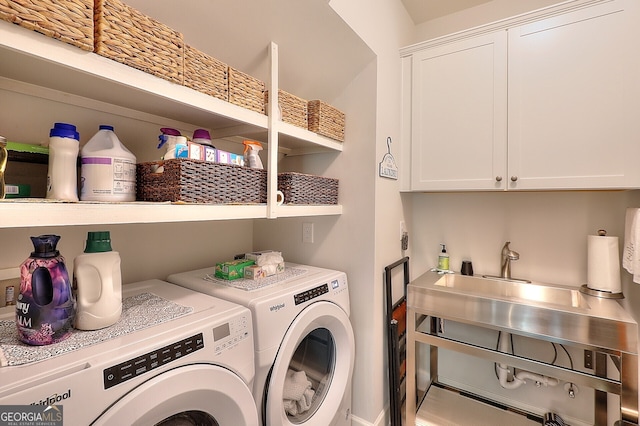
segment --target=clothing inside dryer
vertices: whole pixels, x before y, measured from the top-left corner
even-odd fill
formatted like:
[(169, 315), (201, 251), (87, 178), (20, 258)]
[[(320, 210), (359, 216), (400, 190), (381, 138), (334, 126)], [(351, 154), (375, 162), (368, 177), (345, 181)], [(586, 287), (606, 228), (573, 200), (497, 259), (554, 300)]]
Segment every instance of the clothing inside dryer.
[(156, 424), (155, 426), (219, 426), (219, 423), (210, 415), (201, 411), (186, 411), (174, 415)]
[(298, 346), (289, 365), (283, 393), (283, 401), (285, 410), (289, 419), (293, 423), (302, 423), (312, 416), (322, 403), (330, 386), (335, 367), (335, 345), (334, 340), (329, 330), (325, 328), (318, 328), (309, 333)]

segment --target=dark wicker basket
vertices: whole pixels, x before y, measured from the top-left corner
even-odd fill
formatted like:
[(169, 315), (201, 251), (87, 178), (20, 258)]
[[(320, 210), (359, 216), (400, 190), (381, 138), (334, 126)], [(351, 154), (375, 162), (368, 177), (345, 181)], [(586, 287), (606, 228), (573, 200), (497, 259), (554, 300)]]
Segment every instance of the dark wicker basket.
[(284, 204), (325, 205), (334, 205), (338, 203), (338, 179), (329, 178), (312, 175), (293, 172), (278, 173), (278, 190), (284, 194)]
[[(169, 160), (137, 164), (137, 201), (163, 201), (195, 203), (230, 204), (234, 203), (243, 204), (267, 203), (267, 171), (234, 165), (214, 163), (195, 160), (181, 159)], [(159, 166), (163, 168), (161, 172), (157, 172)]]

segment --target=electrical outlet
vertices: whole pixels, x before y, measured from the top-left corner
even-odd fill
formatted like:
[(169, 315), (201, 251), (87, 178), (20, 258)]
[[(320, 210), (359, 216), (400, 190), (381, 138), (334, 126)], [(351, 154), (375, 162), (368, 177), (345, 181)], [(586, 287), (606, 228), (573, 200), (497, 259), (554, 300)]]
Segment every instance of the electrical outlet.
[(314, 223), (309, 222), (305, 222), (302, 226), (302, 237), (303, 243), (314, 243)]
[(585, 349), (584, 352), (584, 368), (589, 369), (593, 369), (593, 359), (594, 355), (593, 351)]

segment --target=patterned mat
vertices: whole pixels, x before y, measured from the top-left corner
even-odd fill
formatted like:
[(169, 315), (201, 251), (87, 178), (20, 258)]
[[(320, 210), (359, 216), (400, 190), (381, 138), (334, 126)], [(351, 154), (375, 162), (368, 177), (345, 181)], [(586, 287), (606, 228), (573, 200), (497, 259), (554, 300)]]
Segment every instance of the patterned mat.
[(295, 268), (291, 267), (285, 269), (285, 271), (281, 273), (267, 277), (254, 280), (241, 278), (234, 280), (226, 280), (215, 277), (214, 274), (209, 274), (205, 276), (205, 280), (217, 283), (223, 285), (249, 291), (258, 290), (268, 286), (284, 283), (288, 280), (302, 275), (306, 273), (308, 269)]
[(137, 331), (172, 320), (192, 312), (193, 308), (180, 305), (150, 293), (143, 293), (123, 299), (123, 310), (120, 320), (112, 326), (92, 331), (73, 330), (70, 337), (59, 343), (43, 346), (30, 346), (19, 341), (15, 321), (4, 320), (0, 322), (0, 367), (21, 365), (35, 362), (61, 355)]

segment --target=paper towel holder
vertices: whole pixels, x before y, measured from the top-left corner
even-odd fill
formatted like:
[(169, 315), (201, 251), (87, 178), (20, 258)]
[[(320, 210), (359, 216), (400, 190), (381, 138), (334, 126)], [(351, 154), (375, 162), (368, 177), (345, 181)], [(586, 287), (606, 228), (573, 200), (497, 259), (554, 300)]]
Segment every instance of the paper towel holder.
[(623, 299), (624, 297), (623, 292), (615, 293), (605, 291), (590, 289), (587, 284), (583, 284), (579, 290), (581, 293), (596, 297), (608, 299)]
[[(581, 293), (596, 297), (608, 299), (622, 299), (625, 297), (621, 291), (616, 293), (612, 292), (594, 289), (590, 288), (587, 284), (583, 284), (579, 290)], [(607, 233), (606, 230), (601, 229), (597, 231), (597, 236), (606, 236)]]

